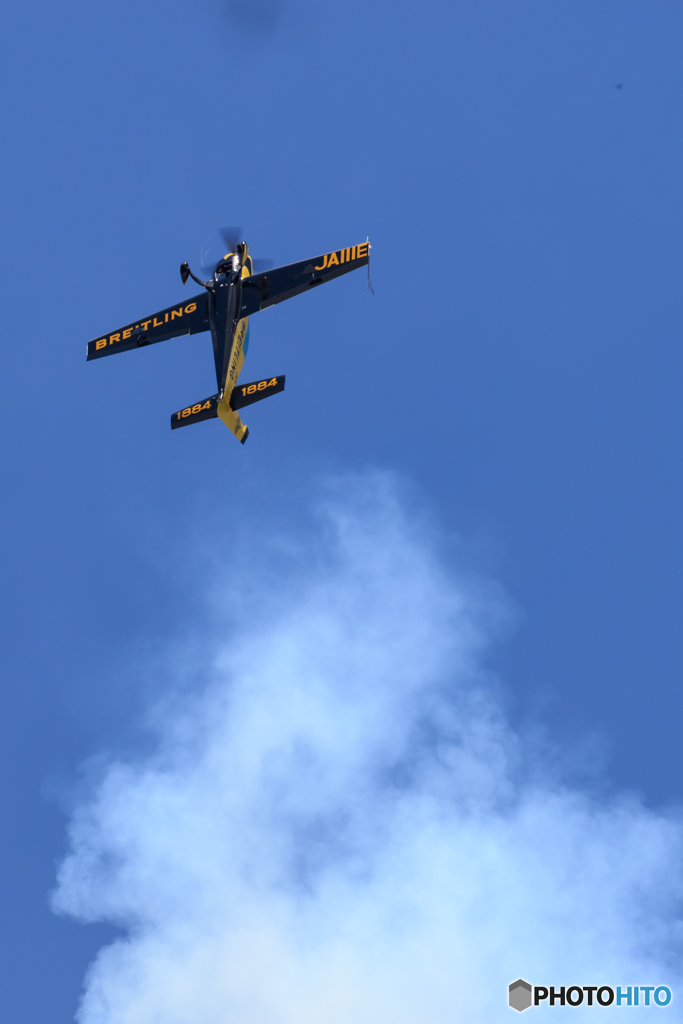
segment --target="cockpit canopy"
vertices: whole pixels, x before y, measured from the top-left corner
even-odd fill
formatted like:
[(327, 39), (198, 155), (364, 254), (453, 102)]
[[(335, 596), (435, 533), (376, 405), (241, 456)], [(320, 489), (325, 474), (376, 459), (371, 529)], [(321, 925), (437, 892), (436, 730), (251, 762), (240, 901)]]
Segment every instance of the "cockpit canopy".
[(237, 247), (237, 252), (227, 254), (217, 263), (214, 273), (217, 275), (226, 275), (242, 266), (246, 267), (249, 275), (253, 274), (253, 266), (251, 257), (248, 254), (246, 243), (240, 243)]

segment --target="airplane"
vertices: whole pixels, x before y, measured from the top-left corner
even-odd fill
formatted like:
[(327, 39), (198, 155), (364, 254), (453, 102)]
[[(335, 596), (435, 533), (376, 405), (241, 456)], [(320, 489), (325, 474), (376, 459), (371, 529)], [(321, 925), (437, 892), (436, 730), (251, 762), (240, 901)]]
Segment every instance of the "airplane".
[(279, 375), (237, 386), (249, 344), (249, 316), (363, 266), (368, 266), (368, 288), (370, 239), (364, 243), (337, 250), (303, 261), (256, 273), (246, 242), (240, 242), (217, 262), (210, 280), (200, 280), (185, 261), (179, 271), (184, 285), (190, 277), (206, 291), (90, 341), (87, 347), (87, 361), (160, 342), (183, 335), (210, 331), (212, 338), (218, 392), (171, 415), (171, 429), (219, 417), (243, 445), (250, 431), (240, 418), (238, 410), (284, 390), (285, 376)]

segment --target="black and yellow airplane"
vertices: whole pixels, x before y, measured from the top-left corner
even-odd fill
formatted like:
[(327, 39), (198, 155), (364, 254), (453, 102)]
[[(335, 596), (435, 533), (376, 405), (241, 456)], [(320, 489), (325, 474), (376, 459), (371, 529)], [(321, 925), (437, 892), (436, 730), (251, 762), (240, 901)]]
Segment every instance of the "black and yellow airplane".
[(227, 254), (216, 264), (211, 280), (204, 281), (194, 275), (186, 262), (179, 268), (184, 285), (190, 277), (205, 289), (203, 293), (90, 341), (87, 347), (87, 360), (149, 345), (183, 335), (210, 331), (212, 336), (218, 393), (174, 413), (171, 418), (171, 427), (175, 428), (213, 418), (219, 417), (244, 445), (249, 429), (242, 423), (237, 410), (284, 390), (285, 375), (277, 376), (236, 386), (249, 346), (249, 316), (358, 268), (368, 265), (370, 246), (367, 242), (338, 250), (307, 260), (255, 274), (246, 242), (236, 244), (235, 251)]

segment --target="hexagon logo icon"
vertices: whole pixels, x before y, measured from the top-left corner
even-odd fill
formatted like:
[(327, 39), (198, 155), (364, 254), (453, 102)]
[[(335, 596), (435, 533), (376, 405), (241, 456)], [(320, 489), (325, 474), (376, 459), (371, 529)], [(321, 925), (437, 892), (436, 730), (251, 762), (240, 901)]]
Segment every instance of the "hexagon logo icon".
[(532, 1005), (532, 986), (527, 982), (520, 978), (509, 985), (509, 991), (508, 1002), (510, 1007), (520, 1012), (524, 1011)]

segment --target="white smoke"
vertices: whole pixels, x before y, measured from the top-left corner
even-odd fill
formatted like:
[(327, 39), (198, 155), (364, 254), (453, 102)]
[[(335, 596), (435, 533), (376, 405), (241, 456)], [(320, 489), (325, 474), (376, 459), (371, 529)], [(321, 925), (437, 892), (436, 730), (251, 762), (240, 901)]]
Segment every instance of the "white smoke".
[[(491, 682), (480, 666), (504, 611), (494, 589), (456, 576), (439, 565), (439, 540), (424, 522), (406, 514), (386, 478), (374, 477), (346, 484), (326, 502), (318, 533), (302, 545), (252, 546), (236, 576), (257, 581), (248, 594), (241, 585), (219, 596), (224, 612), (220, 639), (205, 642), (210, 684), (160, 705), (152, 716), (157, 735), (155, 755), (113, 762), (70, 824), (71, 852), (62, 865), (53, 906), (84, 921), (111, 921), (123, 927), (126, 935), (101, 951), (87, 976), (80, 1024), (441, 1024), (511, 1020), (506, 985), (520, 975), (535, 984), (670, 985), (675, 997), (669, 1008), (610, 1010), (680, 1019), (675, 996), (679, 972), (683, 832), (677, 820), (649, 811), (633, 799), (594, 797), (547, 774), (503, 721)], [(575, 1021), (604, 1010), (530, 1010), (532, 1014), (571, 1013)]]

